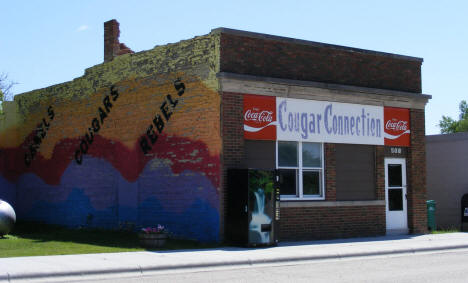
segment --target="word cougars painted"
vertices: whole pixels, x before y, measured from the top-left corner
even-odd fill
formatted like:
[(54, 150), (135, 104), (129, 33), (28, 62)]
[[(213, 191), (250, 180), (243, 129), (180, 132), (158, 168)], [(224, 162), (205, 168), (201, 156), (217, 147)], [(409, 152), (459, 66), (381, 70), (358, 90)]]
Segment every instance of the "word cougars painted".
[(115, 88), (115, 86), (110, 86), (110, 95), (105, 96), (102, 102), (102, 107), (98, 107), (98, 111), (99, 119), (96, 117), (92, 119), (91, 123), (91, 127), (89, 127), (84, 137), (81, 141), (79, 147), (75, 152), (75, 160), (77, 164), (81, 165), (82, 161), (83, 155), (87, 153), (90, 147), (94, 140), (94, 134), (96, 134), (100, 131), (101, 127), (104, 123), (105, 120), (110, 112), (113, 105), (111, 102), (111, 97), (114, 102), (118, 99), (119, 95), (118, 91)]
[[(167, 94), (163, 103), (161, 104), (160, 109), (162, 116), (158, 113), (156, 114), (151, 123), (148, 127), (146, 131), (146, 136), (143, 136), (140, 140), (140, 147), (144, 154), (149, 153), (152, 149), (152, 145), (154, 145), (158, 138), (159, 134), (161, 134), (166, 124), (174, 112), (175, 108), (178, 103), (178, 99), (174, 99), (170, 94)], [(185, 90), (185, 86), (183, 82), (179, 79), (174, 81), (174, 86), (177, 92), (178, 96), (182, 96)], [(157, 132), (154, 132), (156, 128)]]
[(52, 107), (53, 106), (49, 106), (47, 110), (47, 114), (49, 119), (48, 123), (44, 117), (41, 122), (41, 123), (38, 124), (36, 130), (35, 134), (33, 136), (32, 141), (29, 146), (28, 150), (29, 150), (25, 155), (25, 159), (24, 159), (26, 166), (28, 166), (29, 167), (37, 152), (38, 152), (44, 138), (45, 138), (50, 126), (50, 122), (54, 119), (55, 115), (54, 111)]

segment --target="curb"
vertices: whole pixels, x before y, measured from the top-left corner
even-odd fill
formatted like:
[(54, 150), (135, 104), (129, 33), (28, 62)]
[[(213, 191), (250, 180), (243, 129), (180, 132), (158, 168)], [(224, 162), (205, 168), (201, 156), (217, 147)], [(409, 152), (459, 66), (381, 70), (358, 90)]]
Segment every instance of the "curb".
[(353, 253), (323, 255), (299, 256), (283, 257), (259, 259), (252, 260), (250, 259), (225, 262), (211, 262), (192, 264), (168, 265), (163, 265), (144, 267), (140, 266), (136, 267), (94, 270), (86, 270), (67, 272), (35, 273), (12, 275), (7, 272), (6, 275), (0, 275), (0, 281), (11, 282), (15, 280), (44, 280), (48, 278), (57, 280), (66, 277), (81, 277), (111, 274), (125, 274), (143, 275), (148, 272), (152, 272), (201, 268), (228, 266), (251, 266), (261, 264), (279, 263), (321, 260), (338, 259), (352, 258), (357, 257), (390, 255), (427, 252), (436, 251), (462, 249), (468, 249), (468, 244), (464, 245), (458, 245), (439, 247), (435, 247), (412, 249), (400, 249), (385, 251), (381, 251)]

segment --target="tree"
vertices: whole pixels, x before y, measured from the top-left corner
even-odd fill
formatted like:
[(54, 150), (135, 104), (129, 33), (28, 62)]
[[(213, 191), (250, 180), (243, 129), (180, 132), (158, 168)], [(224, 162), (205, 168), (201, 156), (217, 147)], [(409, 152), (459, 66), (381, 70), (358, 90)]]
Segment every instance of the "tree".
[(461, 132), (468, 132), (468, 105), (466, 101), (463, 99), (460, 103), (459, 107), (460, 111), (459, 120), (457, 121), (447, 116), (442, 116), (442, 120), (438, 122), (441, 129), (441, 133), (443, 134)]
[(10, 101), (13, 99), (13, 95), (11, 91), (12, 87), (17, 83), (11, 81), (8, 79), (8, 75), (4, 73), (0, 73), (0, 102), (7, 100)]

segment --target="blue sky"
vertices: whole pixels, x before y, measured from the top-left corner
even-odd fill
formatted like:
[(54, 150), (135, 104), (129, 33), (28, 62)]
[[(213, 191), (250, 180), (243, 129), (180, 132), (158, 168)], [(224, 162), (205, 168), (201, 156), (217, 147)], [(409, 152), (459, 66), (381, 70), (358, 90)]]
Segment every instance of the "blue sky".
[(11, 80), (18, 82), (12, 90), (16, 94), (71, 80), (82, 75), (85, 69), (103, 61), (103, 22), (116, 18), (120, 23), (121, 35), (119, 40), (135, 51), (139, 51), (209, 33), (213, 28), (225, 27), (372, 50), (387, 52), (423, 58), (422, 73), (423, 93), (432, 95), (433, 99), (426, 105), (426, 134), (436, 134), (440, 132), (437, 124), (443, 114), (459, 119), (458, 103), (463, 99), (468, 99), (468, 92), (465, 88), (465, 81), (468, 77), (468, 1), (293, 1), (243, 1), (93, 1), (89, 0), (73, 1), (18, 1), (2, 2), (2, 16), (0, 20), (0, 72), (7, 73)]

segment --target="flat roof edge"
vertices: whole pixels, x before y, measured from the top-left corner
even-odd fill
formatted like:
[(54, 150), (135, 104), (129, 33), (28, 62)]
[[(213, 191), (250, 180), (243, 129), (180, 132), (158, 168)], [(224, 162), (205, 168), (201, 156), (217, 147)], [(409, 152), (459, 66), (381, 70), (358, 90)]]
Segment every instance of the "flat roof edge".
[(307, 81), (278, 78), (239, 74), (235, 73), (224, 72), (220, 72), (215, 75), (219, 78), (233, 79), (251, 81), (257, 81), (291, 85), (329, 89), (335, 90), (350, 91), (368, 93), (373, 93), (377, 94), (398, 96), (403, 97), (407, 97), (427, 100), (432, 99), (432, 95), (417, 93), (400, 91), (376, 88), (371, 88), (348, 85)]
[(460, 133), (447, 134), (427, 135), (426, 136), (426, 142), (430, 142), (428, 143), (435, 142), (440, 142), (457, 141), (461, 141), (463, 140), (468, 141), (468, 132), (458, 132)]
[(393, 58), (398, 59), (418, 62), (422, 63), (424, 60), (423, 58), (410, 56), (391, 53), (363, 49), (331, 44), (317, 42), (299, 39), (292, 38), (273, 35), (239, 30), (221, 27), (210, 30), (212, 34), (223, 33), (230, 34), (255, 38), (273, 40), (279, 41), (299, 44), (320, 47), (330, 48), (347, 51), (356, 52), (374, 55)]

